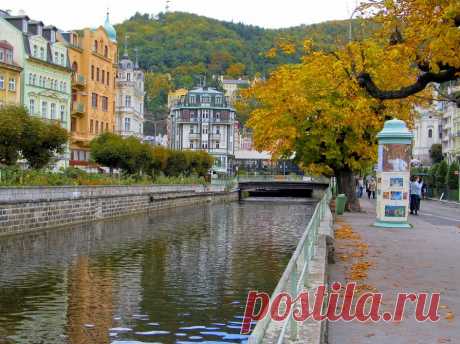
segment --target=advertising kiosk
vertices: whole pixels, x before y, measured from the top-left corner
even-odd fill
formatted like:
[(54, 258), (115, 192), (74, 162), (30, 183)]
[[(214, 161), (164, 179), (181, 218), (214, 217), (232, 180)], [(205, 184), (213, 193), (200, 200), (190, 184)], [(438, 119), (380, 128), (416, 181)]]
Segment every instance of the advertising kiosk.
[(374, 225), (378, 227), (391, 228), (412, 228), (407, 221), (409, 209), (409, 203), (410, 193), (409, 189), (410, 175), (411, 147), (413, 135), (408, 129), (404, 121), (394, 119), (385, 122), (383, 130), (377, 136), (379, 145), (378, 146), (377, 187), (377, 203), (376, 207), (377, 219)]

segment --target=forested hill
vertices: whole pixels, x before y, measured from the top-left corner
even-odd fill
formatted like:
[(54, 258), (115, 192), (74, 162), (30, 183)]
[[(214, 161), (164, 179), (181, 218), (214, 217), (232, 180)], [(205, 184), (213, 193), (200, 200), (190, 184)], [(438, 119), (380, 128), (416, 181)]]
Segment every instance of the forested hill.
[[(123, 49), (124, 36), (128, 34), (130, 48), (139, 47), (140, 66), (147, 70), (162, 73), (171, 73), (176, 86), (190, 86), (191, 78), (195, 75), (217, 75), (221, 74), (254, 76), (258, 72), (265, 75), (275, 66), (281, 63), (298, 61), (302, 49), (303, 41), (307, 38), (312, 39), (317, 49), (333, 49), (336, 45), (344, 42), (348, 34), (348, 21), (332, 21), (319, 24), (298, 26), (287, 29), (265, 29), (260, 27), (217, 20), (193, 14), (178, 12), (162, 13), (154, 17), (147, 14), (137, 14), (116, 27), (120, 48)], [(298, 48), (296, 53), (290, 55), (286, 54), (279, 54), (275, 57), (268, 57), (267, 52), (279, 42), (294, 42)]]

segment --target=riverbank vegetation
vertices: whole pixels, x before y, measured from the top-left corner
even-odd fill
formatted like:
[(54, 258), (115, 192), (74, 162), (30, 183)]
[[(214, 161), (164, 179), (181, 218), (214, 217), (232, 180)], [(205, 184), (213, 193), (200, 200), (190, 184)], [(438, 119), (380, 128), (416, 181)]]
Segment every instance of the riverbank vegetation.
[(8, 166), (14, 166), (20, 158), (25, 160), (30, 167), (34, 169), (39, 169), (45, 167), (56, 157), (64, 152), (69, 136), (68, 132), (56, 122), (46, 122), (36, 117), (30, 116), (24, 107), (16, 106), (8, 106), (0, 108), (0, 164)]

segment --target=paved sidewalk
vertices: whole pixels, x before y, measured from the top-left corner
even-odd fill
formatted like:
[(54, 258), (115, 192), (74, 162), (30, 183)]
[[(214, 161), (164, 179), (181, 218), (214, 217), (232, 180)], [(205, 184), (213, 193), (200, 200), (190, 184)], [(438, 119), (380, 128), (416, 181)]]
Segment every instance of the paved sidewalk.
[(339, 216), (335, 228), (350, 225), (354, 233), (359, 234), (362, 254), (353, 254), (356, 250), (356, 243), (348, 239), (336, 239), (336, 264), (330, 266), (329, 282), (338, 281), (345, 283), (352, 265), (360, 262), (371, 263), (367, 278), (358, 282), (375, 288), (384, 295), (384, 303), (380, 312), (393, 311), (397, 292), (441, 292), (440, 322), (435, 323), (419, 323), (414, 319), (412, 307), (408, 308), (409, 312), (400, 323), (371, 322), (361, 323), (355, 321), (348, 323), (341, 321), (329, 323), (329, 344), (389, 343), (394, 344), (407, 344), (460, 343), (460, 225), (458, 208), (442, 209), (428, 203), (422, 203), (421, 216), (411, 216), (409, 221), (414, 227), (408, 230), (398, 229), (382, 229), (371, 226), (375, 219), (375, 202), (364, 199), (360, 201), (365, 213), (347, 213), (343, 216)]

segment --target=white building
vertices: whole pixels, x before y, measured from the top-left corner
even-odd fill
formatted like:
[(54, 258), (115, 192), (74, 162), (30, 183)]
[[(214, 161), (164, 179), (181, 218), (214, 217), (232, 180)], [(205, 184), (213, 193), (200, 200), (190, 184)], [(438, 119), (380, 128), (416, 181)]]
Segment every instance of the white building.
[(424, 165), (431, 165), (430, 151), (433, 144), (440, 144), (442, 137), (442, 113), (438, 110), (440, 110), (439, 106), (434, 106), (429, 108), (418, 108), (417, 110), (419, 117), (415, 120), (413, 148), (413, 155), (414, 159), (418, 160)]
[[(454, 160), (460, 160), (460, 108), (453, 102), (443, 102), (443, 108), (442, 125), (443, 129), (442, 140), (442, 150), (445, 157), (450, 162)], [(447, 92), (449, 96), (454, 97), (460, 97), (460, 82), (450, 82), (447, 86)]]
[(143, 138), (144, 115), (144, 72), (138, 67), (137, 56), (135, 64), (129, 59), (126, 46), (125, 51), (122, 59), (119, 61), (117, 78), (116, 80), (117, 92), (116, 99), (115, 120), (116, 132), (123, 136), (135, 136), (139, 138)]
[(211, 154), (215, 159), (214, 171), (224, 173), (232, 173), (232, 167), (231, 162), (234, 155), (234, 143), (235, 111), (229, 104), (223, 93), (213, 88), (203, 87), (199, 87), (191, 90), (173, 105), (168, 120), (168, 128), (169, 146), (174, 149), (185, 150), (204, 150)]
[(225, 92), (225, 96), (228, 97), (230, 104), (233, 105), (234, 103), (238, 98), (239, 90), (241, 89), (248, 88), (250, 85), (250, 81), (245, 79), (225, 79), (222, 75), (221, 80), (222, 86)]

